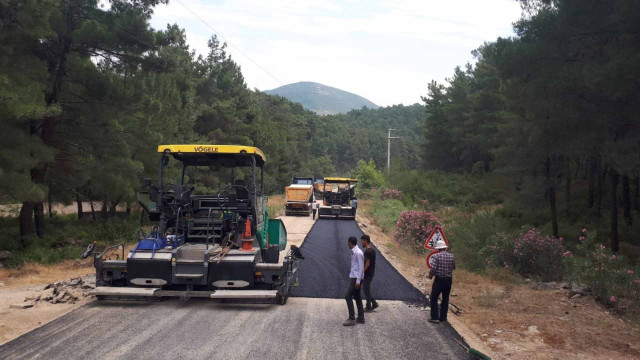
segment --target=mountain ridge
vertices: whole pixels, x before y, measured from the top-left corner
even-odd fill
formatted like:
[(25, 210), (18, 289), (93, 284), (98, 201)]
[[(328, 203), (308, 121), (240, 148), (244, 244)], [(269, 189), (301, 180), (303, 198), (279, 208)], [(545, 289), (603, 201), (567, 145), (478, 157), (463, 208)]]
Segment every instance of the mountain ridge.
[(377, 109), (378, 105), (363, 97), (337, 88), (314, 82), (303, 81), (289, 84), (271, 90), (263, 91), (267, 94), (281, 96), (294, 102), (298, 102), (306, 109), (314, 112), (320, 115), (330, 115), (348, 112), (355, 109), (360, 109), (364, 107), (372, 109)]

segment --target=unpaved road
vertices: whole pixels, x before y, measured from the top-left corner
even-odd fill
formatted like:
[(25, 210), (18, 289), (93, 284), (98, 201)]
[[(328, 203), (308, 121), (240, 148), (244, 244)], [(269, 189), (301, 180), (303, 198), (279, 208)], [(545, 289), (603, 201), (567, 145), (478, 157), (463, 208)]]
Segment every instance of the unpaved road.
[[(343, 328), (341, 324), (347, 317), (346, 305), (343, 299), (296, 298), (290, 298), (286, 305), (237, 304), (223, 304), (200, 299), (192, 299), (186, 302), (171, 300), (156, 302), (126, 303), (93, 302), (69, 313), (0, 347), (0, 358), (91, 359), (115, 358), (156, 359), (194, 358), (249, 359), (426, 359), (467, 359), (466, 351), (452, 339), (460, 336), (448, 325), (427, 323), (428, 312), (399, 301), (380, 301), (381, 306), (375, 313), (366, 315), (366, 324)], [(338, 265), (338, 270), (330, 267), (343, 262), (343, 256), (349, 252), (344, 234), (359, 236), (361, 232), (353, 221), (322, 220), (316, 223), (305, 242), (309, 249), (305, 256), (309, 264), (301, 269), (300, 283), (312, 271), (328, 278), (324, 284), (334, 284), (337, 292), (348, 273), (348, 265)], [(335, 263), (316, 260), (324, 254), (311, 250), (317, 240), (327, 244), (336, 258)], [(375, 275), (383, 279), (381, 272), (399, 275), (394, 269), (379, 265)], [(393, 281), (405, 281), (401, 287), (410, 292), (410, 284), (400, 277)], [(383, 256), (378, 253), (378, 264), (384, 264)], [(305, 290), (314, 285), (305, 283)]]

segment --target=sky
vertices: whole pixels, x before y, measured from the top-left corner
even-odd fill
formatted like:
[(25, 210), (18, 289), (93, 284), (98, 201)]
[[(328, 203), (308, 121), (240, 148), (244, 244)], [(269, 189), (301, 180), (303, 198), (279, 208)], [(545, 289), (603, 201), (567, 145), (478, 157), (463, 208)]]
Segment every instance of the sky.
[(366, 98), (381, 106), (400, 104), (409, 105), (420, 101), (420, 96), (426, 95), (428, 83), (432, 80), (442, 82), (452, 74), (454, 67), (473, 61), (471, 51), (499, 36), (513, 36), (512, 23), (520, 18), (520, 7), (515, 0), (393, 0), (384, 1), (363, 0), (170, 0), (168, 5), (158, 5), (150, 24), (157, 29), (163, 29), (169, 24), (176, 23), (186, 30), (189, 46), (200, 54), (207, 54), (207, 41), (214, 33), (229, 43), (228, 52), (241, 67), (246, 82), (250, 89), (268, 90), (287, 84), (302, 81), (313, 81), (354, 93)]

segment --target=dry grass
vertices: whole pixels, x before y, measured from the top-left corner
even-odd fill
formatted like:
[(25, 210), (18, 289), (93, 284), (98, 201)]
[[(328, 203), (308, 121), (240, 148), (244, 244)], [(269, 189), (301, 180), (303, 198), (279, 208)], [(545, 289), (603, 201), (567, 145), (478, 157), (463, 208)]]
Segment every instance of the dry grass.
[(269, 196), (268, 201), (268, 209), (269, 217), (274, 219), (284, 215), (284, 210), (285, 198), (283, 194), (273, 195)]
[(93, 263), (93, 259), (89, 258), (84, 260), (66, 260), (54, 265), (46, 265), (30, 263), (16, 268), (6, 268), (0, 269), (0, 279), (5, 285), (8, 288), (16, 286), (33, 285), (39, 285), (48, 284), (59, 280), (82, 276), (94, 272)]

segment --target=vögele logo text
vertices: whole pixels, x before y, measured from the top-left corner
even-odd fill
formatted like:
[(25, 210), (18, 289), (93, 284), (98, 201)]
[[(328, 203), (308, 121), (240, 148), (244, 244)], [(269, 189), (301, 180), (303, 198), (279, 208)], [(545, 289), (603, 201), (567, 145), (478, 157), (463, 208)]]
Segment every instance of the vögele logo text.
[(218, 152), (218, 148), (216, 147), (198, 146), (194, 147), (194, 149), (195, 152)]

